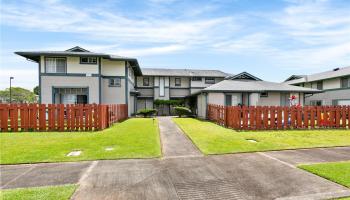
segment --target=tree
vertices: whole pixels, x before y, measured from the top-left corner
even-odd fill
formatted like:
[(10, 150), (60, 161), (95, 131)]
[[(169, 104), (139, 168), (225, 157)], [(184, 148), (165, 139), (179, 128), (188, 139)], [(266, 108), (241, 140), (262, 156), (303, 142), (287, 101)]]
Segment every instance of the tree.
[(39, 95), (40, 91), (39, 86), (36, 86), (36, 88), (35, 86), (33, 90), (34, 94)]
[[(29, 90), (19, 87), (13, 87), (11, 88), (12, 98), (12, 102), (15, 103), (32, 103), (36, 102), (36, 97), (34, 93)], [(9, 103), (10, 101), (10, 92), (9, 88), (4, 89), (6, 90), (0, 90), (0, 99), (3, 99), (4, 101)]]

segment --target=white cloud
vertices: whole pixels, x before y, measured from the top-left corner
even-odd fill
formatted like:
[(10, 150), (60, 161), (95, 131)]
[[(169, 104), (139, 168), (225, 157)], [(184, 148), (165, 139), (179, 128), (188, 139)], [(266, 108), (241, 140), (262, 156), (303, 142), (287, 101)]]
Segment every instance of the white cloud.
[[(9, 2), (1, 7), (2, 23), (11, 26), (15, 26), (23, 29), (35, 31), (62, 32), (72, 33), (85, 39), (84, 44), (64, 43), (44, 44), (48, 50), (54, 50), (67, 49), (72, 46), (78, 45), (96, 52), (105, 52), (128, 56), (143, 56), (167, 54), (183, 51), (193, 50), (217, 52), (226, 54), (247, 55), (253, 58), (257, 56), (264, 57), (277, 65), (286, 68), (314, 68), (318, 66), (333, 65), (338, 65), (350, 62), (350, 52), (349, 48), (350, 34), (350, 20), (349, 7), (334, 6), (331, 1), (286, 0), (287, 6), (282, 9), (269, 12), (244, 12), (222, 15), (214, 15), (220, 8), (220, 2), (212, 1), (197, 8), (193, 11), (192, 5), (185, 9), (172, 10), (174, 4), (185, 2), (174, 0), (149, 0), (150, 9), (140, 13), (123, 12), (119, 10), (113, 11), (98, 7), (92, 10), (73, 6), (58, 0), (50, 1), (25, 1), (19, 7), (17, 3)], [(171, 16), (166, 15), (169, 11), (173, 12)], [(205, 14), (210, 13), (210, 18)]]

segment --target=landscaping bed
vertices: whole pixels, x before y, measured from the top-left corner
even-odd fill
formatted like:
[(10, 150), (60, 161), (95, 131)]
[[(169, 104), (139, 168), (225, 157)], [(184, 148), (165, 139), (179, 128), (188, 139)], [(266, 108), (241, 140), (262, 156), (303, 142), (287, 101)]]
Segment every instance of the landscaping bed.
[(248, 131), (240, 132), (220, 126), (214, 123), (191, 118), (173, 118), (174, 122), (178, 124), (180, 128), (184, 131), (199, 149), (205, 154), (221, 154), (228, 153), (249, 152), (262, 151), (277, 150), (321, 147), (344, 146), (350, 146), (350, 130), (334, 130), (330, 129), (324, 130), (285, 130), (253, 131)]
[[(159, 157), (161, 154), (158, 127), (158, 123), (156, 119), (148, 118), (133, 118), (120, 123), (115, 124), (111, 127), (102, 131), (92, 132), (36, 132), (14, 133), (0, 133), (1, 151), (1, 164), (37, 163), (42, 162), (80, 161), (81, 160), (115, 159), (124, 158), (146, 158)], [(73, 151), (79, 151), (82, 153), (77, 156), (66, 156)]]

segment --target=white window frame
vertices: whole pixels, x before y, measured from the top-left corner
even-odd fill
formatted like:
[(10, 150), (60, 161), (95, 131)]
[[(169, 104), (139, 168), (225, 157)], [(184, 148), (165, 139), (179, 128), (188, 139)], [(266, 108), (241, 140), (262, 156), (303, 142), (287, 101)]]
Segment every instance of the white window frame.
[[(67, 59), (64, 57), (45, 57), (45, 73), (67, 73)], [(64, 60), (64, 71), (62, 72), (58, 72), (57, 69), (57, 60)], [(51, 69), (49, 69), (49, 67), (53, 68)], [(50, 66), (51, 65), (52, 65), (54, 66)]]
[(117, 77), (113, 78), (109, 78), (108, 82), (108, 86), (111, 87), (121, 87), (121, 78), (120, 77)]
[(215, 78), (213, 77), (205, 77), (205, 84), (215, 84)]
[[(97, 64), (97, 57), (80, 57), (80, 64)], [(87, 62), (83, 61), (84, 58), (88, 59), (87, 60)]]
[[(181, 78), (179, 77), (175, 77), (175, 78), (174, 82), (175, 86), (181, 86)], [(179, 81), (177, 84), (177, 79)]]

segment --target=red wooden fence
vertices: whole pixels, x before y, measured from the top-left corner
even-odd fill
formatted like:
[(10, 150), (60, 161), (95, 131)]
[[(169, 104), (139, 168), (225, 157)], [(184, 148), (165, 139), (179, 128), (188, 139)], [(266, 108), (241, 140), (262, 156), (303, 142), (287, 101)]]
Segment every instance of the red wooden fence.
[(252, 106), (248, 107), (232, 106), (222, 106), (210, 104), (208, 107), (208, 119), (226, 127), (241, 130), (258, 130), (281, 129), (305, 129), (328, 128), (338, 128), (349, 129), (350, 127), (349, 123), (350, 119), (350, 106), (316, 106), (294, 107), (270, 106)]
[(74, 105), (54, 104), (0, 104), (0, 129), (2, 132), (13, 131), (15, 132), (20, 131), (88, 131), (105, 129), (114, 123), (126, 119), (128, 116), (128, 108), (126, 104), (110, 105), (86, 104), (85, 105), (79, 104)]

